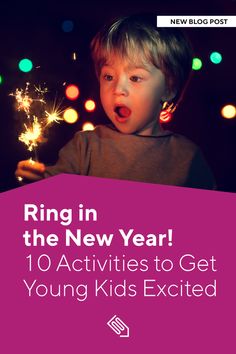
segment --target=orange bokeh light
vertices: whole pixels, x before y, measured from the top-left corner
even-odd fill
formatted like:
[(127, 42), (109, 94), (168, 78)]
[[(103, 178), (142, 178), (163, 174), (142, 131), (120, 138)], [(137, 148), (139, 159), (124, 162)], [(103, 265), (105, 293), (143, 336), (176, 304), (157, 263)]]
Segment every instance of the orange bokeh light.
[(68, 99), (72, 100), (76, 100), (79, 96), (80, 92), (78, 86), (71, 84), (66, 87), (65, 94)]

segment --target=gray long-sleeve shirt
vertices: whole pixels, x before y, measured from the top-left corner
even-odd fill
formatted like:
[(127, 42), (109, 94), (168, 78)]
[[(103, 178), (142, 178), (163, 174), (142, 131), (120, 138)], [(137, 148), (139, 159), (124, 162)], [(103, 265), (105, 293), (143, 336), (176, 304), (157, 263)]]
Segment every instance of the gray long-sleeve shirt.
[(53, 166), (48, 166), (44, 177), (46, 177), (62, 173), (69, 173), (92, 176), (145, 182), (208, 189), (213, 189), (215, 184), (213, 176), (199, 148), (194, 144), (183, 136), (166, 131), (162, 131), (156, 136), (143, 136), (131, 134), (122, 134), (113, 127), (100, 125), (93, 131), (80, 132), (76, 133), (73, 139), (60, 150), (58, 162)]

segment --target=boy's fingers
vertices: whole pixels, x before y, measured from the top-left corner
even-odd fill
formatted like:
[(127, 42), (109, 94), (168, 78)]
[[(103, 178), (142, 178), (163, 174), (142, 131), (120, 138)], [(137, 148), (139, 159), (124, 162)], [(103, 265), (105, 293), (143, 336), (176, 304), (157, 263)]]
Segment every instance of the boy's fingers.
[(21, 171), (16, 170), (15, 174), (17, 178), (21, 178), (18, 180), (22, 181), (27, 180), (32, 181), (36, 181), (42, 179), (42, 175), (38, 174), (34, 172), (19, 170)]
[(30, 160), (26, 160), (24, 161), (20, 161), (17, 166), (17, 171), (31, 171), (36, 173), (41, 174), (45, 172), (45, 165), (42, 163), (37, 162)]
[(19, 181), (26, 180), (31, 181), (35, 181), (39, 180), (43, 178), (43, 172), (44, 174), (46, 168), (44, 164), (30, 160), (26, 160), (24, 161), (20, 161), (17, 166), (17, 168), (15, 172), (15, 175)]

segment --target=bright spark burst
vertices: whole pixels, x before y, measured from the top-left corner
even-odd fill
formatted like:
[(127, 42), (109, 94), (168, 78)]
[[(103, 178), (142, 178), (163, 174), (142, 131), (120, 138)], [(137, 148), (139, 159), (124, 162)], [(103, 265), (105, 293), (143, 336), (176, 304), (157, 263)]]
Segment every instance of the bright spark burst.
[(41, 139), (42, 129), (42, 127), (38, 121), (38, 117), (34, 117), (34, 121), (27, 126), (28, 125), (24, 124), (25, 130), (25, 131), (21, 133), (19, 137), (19, 141), (23, 142), (28, 148), (29, 151), (33, 151), (34, 148), (36, 148)]
[(56, 98), (53, 104), (52, 108), (49, 112), (45, 110), (46, 120), (46, 126), (48, 126), (52, 124), (53, 123), (60, 123), (60, 121), (64, 120), (61, 116), (64, 112), (66, 110), (61, 109), (62, 101), (58, 103), (56, 102)]
[(17, 111), (23, 111), (27, 114), (27, 118), (30, 118), (30, 113), (31, 107), (33, 102), (39, 102), (45, 104), (44, 95), (49, 90), (46, 88), (42, 89), (41, 86), (37, 87), (35, 85), (34, 89), (36, 96), (37, 97), (31, 97), (29, 91), (29, 89), (30, 83), (28, 82), (27, 81), (25, 89), (16, 89), (15, 92), (11, 93), (10, 95), (15, 97), (16, 101), (16, 107)]
[(60, 113), (61, 114), (65, 111), (63, 110), (56, 109), (50, 113), (46, 111), (45, 110), (46, 118), (46, 122), (47, 120), (46, 126), (50, 125), (50, 124), (54, 123), (54, 122), (59, 124), (59, 123), (64, 119), (60, 117)]
[(62, 120), (62, 118), (58, 117), (56, 113), (57, 112), (49, 113), (46, 111), (45, 111), (47, 118), (47, 125), (49, 125), (54, 122), (57, 123), (59, 123), (60, 120)]
[(16, 107), (17, 111), (23, 111), (27, 118), (24, 124), (24, 130), (19, 136), (19, 140), (24, 143), (27, 147), (29, 151), (36, 151), (38, 144), (46, 141), (44, 135), (49, 126), (53, 123), (58, 123), (64, 119), (59, 116), (63, 113), (63, 110), (60, 110), (60, 104), (56, 106), (55, 102), (51, 111), (45, 109), (47, 105), (44, 97), (48, 90), (46, 87), (36, 86), (30, 91), (30, 84), (28, 81), (24, 89), (16, 89), (14, 93), (9, 94), (14, 97), (16, 101)]

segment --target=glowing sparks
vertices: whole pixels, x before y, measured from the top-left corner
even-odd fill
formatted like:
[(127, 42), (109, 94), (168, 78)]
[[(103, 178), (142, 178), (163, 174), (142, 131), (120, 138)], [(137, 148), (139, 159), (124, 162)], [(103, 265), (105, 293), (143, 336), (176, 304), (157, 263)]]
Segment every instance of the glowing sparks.
[(34, 148), (37, 147), (38, 143), (42, 139), (41, 136), (42, 132), (42, 128), (39, 122), (38, 121), (37, 117), (34, 117), (34, 121), (28, 126), (25, 124), (24, 123), (25, 131), (21, 133), (19, 137), (19, 141), (23, 142), (28, 148), (29, 151), (33, 151)]
[(49, 126), (54, 123), (58, 123), (64, 119), (59, 116), (65, 111), (60, 110), (60, 104), (56, 106), (55, 102), (52, 110), (48, 109), (45, 109), (47, 105), (44, 97), (48, 90), (46, 87), (44, 88), (40, 86), (35, 86), (30, 91), (30, 83), (26, 83), (25, 89), (16, 89), (14, 93), (9, 94), (15, 98), (16, 102), (16, 107), (17, 111), (21, 111), (26, 114), (26, 119), (24, 123), (24, 130), (19, 136), (19, 141), (23, 142), (27, 147), (29, 151), (34, 151), (36, 156), (36, 149), (39, 143), (45, 142), (46, 140), (44, 136)]
[(23, 110), (28, 114), (30, 109), (30, 106), (33, 101), (32, 100), (29, 96), (25, 95), (23, 96), (21, 91), (17, 90), (19, 91), (16, 91), (16, 97), (18, 104), (18, 111)]
[(54, 122), (57, 123), (59, 123), (60, 120), (62, 120), (62, 118), (58, 117), (56, 113), (51, 113), (51, 114), (46, 111), (45, 111), (47, 118), (47, 125), (48, 125)]
[(33, 101), (31, 97), (29, 96), (28, 91), (29, 83), (27, 83), (25, 89), (16, 89), (15, 93), (11, 93), (10, 95), (15, 97), (17, 105), (16, 109), (19, 111), (24, 111), (27, 115), (28, 116), (30, 111), (30, 107)]
[(47, 111), (45, 109), (45, 125), (46, 127), (54, 123), (59, 123), (64, 120), (61, 116), (64, 112), (63, 108), (62, 110), (61, 108), (61, 104), (62, 102), (57, 103), (55, 99), (53, 106), (51, 110)]
[(16, 101), (16, 107), (17, 111), (23, 111), (27, 114), (27, 118), (30, 118), (30, 112), (32, 107), (33, 102), (39, 102), (44, 104), (46, 103), (44, 99), (44, 94), (48, 91), (47, 88), (42, 89), (41, 86), (37, 87), (35, 85), (34, 89), (35, 97), (31, 97), (29, 91), (29, 89), (30, 83), (28, 82), (27, 81), (25, 89), (16, 89), (15, 92), (11, 93), (10, 95), (15, 97)]

